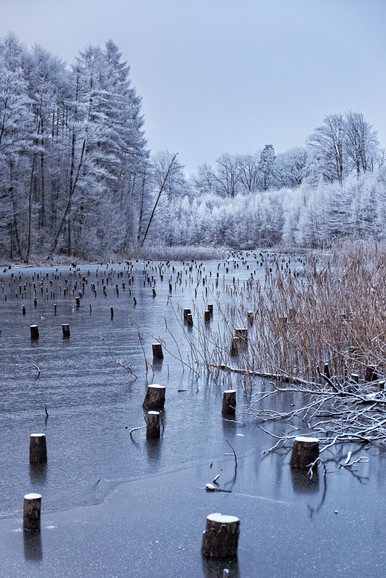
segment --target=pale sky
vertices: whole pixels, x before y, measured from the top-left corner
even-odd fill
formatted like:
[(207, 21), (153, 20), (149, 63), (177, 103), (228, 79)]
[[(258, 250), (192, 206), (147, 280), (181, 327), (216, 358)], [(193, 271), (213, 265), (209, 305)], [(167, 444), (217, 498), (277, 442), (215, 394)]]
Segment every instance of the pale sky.
[(277, 153), (302, 145), (327, 114), (360, 111), (377, 132), (381, 146), (386, 149), (386, 0), (0, 0), (0, 38), (13, 31), (26, 46), (37, 44), (70, 64), (78, 53), (89, 45), (103, 47), (108, 38), (113, 40), (131, 68), (131, 80), (142, 100), (142, 110), (148, 144), (153, 153), (162, 150), (177, 153), (188, 174), (204, 163), (213, 164), (222, 153), (253, 153), (272, 143)]

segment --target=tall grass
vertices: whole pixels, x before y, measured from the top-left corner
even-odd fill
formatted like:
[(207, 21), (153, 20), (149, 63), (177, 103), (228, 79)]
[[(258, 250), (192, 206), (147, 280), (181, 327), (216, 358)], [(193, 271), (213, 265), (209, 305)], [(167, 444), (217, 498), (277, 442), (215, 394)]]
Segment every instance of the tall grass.
[[(360, 379), (364, 379), (367, 365), (375, 365), (379, 375), (385, 375), (386, 279), (386, 246), (370, 242), (344, 244), (327, 255), (311, 254), (301, 267), (293, 265), (290, 258), (278, 257), (276, 261), (266, 265), (265, 283), (260, 283), (252, 278), (244, 287), (233, 287), (231, 301), (223, 312), (224, 324), (220, 330), (212, 331), (211, 340), (215, 345), (211, 355), (211, 368), (231, 365), (247, 372), (263, 372), (313, 381), (320, 378), (318, 370), (327, 372), (340, 383), (351, 380), (353, 374), (358, 374)], [(230, 343), (237, 327), (247, 327), (248, 312), (253, 315), (253, 322), (248, 328), (248, 347), (240, 347), (237, 356), (232, 358), (230, 351)]]

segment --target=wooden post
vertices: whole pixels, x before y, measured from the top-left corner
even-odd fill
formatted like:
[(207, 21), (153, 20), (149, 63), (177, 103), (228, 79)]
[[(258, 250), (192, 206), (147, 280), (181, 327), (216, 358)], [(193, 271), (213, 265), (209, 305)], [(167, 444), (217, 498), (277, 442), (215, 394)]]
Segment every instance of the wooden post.
[(30, 328), (30, 332), (31, 340), (35, 340), (39, 339), (39, 332), (38, 325), (31, 325)]
[(23, 528), (25, 530), (38, 532), (40, 530), (41, 506), (41, 501), (42, 495), (34, 493), (24, 495)]
[(236, 556), (237, 552), (240, 529), (240, 522), (238, 517), (225, 515), (214, 513), (206, 517), (206, 527), (203, 534), (201, 552), (205, 556), (222, 558)]
[(25, 315), (26, 313), (26, 307), (23, 303), (22, 308), (22, 314)]
[(204, 320), (206, 324), (210, 323), (210, 319), (211, 317), (210, 312), (209, 310), (205, 310), (204, 313)]
[(152, 346), (153, 359), (158, 360), (162, 360), (164, 357), (161, 343), (153, 343)]
[(296, 437), (293, 445), (291, 457), (290, 462), (290, 466), (296, 468), (302, 469), (306, 469), (318, 458), (319, 454), (319, 438), (304, 437), (298, 436), (300, 437)]
[(208, 304), (208, 310), (210, 314), (211, 317), (213, 317), (213, 304)]
[(69, 324), (62, 324), (62, 328), (63, 338), (69, 338), (70, 336), (70, 328)]
[(147, 438), (159, 438), (160, 436), (160, 412), (158, 411), (149, 411), (147, 414)]
[(47, 463), (47, 455), (46, 438), (45, 434), (41, 433), (35, 433), (30, 435), (30, 450), (29, 459), (30, 463)]
[(227, 390), (223, 392), (222, 410), (222, 414), (230, 415), (234, 415), (236, 410), (236, 390)]
[(146, 395), (143, 403), (143, 407), (147, 409), (154, 410), (162, 409), (164, 407), (165, 399), (165, 393), (166, 387), (157, 384), (153, 384), (148, 386)]
[(110, 306), (110, 316), (112, 320), (114, 317), (114, 310), (113, 306)]
[(75, 299), (76, 303), (76, 308), (79, 308), (80, 306), (80, 298), (78, 295)]

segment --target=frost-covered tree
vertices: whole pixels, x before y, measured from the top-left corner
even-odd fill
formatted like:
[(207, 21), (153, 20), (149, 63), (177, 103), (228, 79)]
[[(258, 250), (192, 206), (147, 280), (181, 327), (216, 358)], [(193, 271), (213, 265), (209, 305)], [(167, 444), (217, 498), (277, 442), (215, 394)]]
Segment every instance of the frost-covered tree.
[(345, 124), (343, 114), (334, 114), (325, 117), (322, 125), (316, 128), (312, 134), (308, 137), (307, 142), (313, 156), (313, 172), (316, 177), (319, 173), (325, 181), (332, 182), (336, 180), (341, 184), (345, 175), (347, 174), (347, 168), (345, 164), (345, 154), (344, 150), (345, 144)]

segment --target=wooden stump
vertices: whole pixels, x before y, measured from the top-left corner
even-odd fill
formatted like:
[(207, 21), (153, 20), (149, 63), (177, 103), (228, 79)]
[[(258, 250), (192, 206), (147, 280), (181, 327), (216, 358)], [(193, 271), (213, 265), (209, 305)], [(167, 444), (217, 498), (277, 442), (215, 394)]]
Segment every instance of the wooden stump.
[(252, 326), (254, 322), (254, 315), (253, 311), (248, 311), (247, 314), (247, 321), (249, 326)]
[(188, 308), (184, 308), (183, 312), (184, 320), (184, 321), (188, 321), (188, 316), (191, 315), (191, 310)]
[(38, 325), (31, 325), (30, 328), (30, 335), (32, 340), (36, 340), (39, 339), (39, 332)]
[(296, 468), (302, 469), (306, 469), (318, 458), (319, 454), (319, 438), (303, 437), (296, 437), (293, 445), (291, 457), (290, 462), (290, 466)]
[(156, 411), (149, 411), (147, 414), (147, 438), (159, 438), (160, 436), (160, 412)]
[(62, 324), (62, 329), (63, 337), (65, 338), (69, 338), (70, 336), (70, 328), (69, 324)]
[(23, 527), (24, 530), (39, 532), (40, 530), (41, 506), (41, 500), (42, 496), (39, 494), (32, 493), (24, 495)]
[(143, 407), (147, 409), (154, 410), (162, 409), (164, 407), (165, 399), (165, 393), (166, 387), (157, 384), (153, 384), (148, 386), (146, 395), (143, 403)]
[(213, 304), (208, 304), (208, 310), (210, 314), (211, 317), (213, 317), (213, 308), (214, 308)]
[(204, 320), (206, 324), (210, 323), (211, 315), (209, 310), (205, 310), (204, 313)]
[(233, 337), (231, 341), (231, 356), (236, 356), (240, 353), (241, 347), (241, 341), (239, 337)]
[(235, 330), (235, 334), (234, 339), (238, 339), (239, 347), (241, 349), (246, 349), (248, 346), (248, 329), (246, 328), (238, 328), (236, 329)]
[(22, 305), (22, 314), (25, 315), (26, 313), (26, 306), (24, 305)]
[(47, 463), (47, 455), (46, 438), (45, 434), (41, 433), (35, 433), (30, 435), (30, 447), (29, 460), (31, 464), (36, 463)]
[(227, 390), (223, 392), (222, 410), (222, 414), (229, 415), (234, 415), (236, 410), (236, 390)]
[(164, 357), (162, 348), (162, 344), (158, 343), (153, 343), (152, 346), (153, 359), (158, 360), (162, 360)]
[(378, 377), (377, 374), (377, 367), (374, 365), (370, 365), (366, 367), (365, 380), (367, 382), (376, 381)]
[(240, 522), (237, 517), (224, 515), (217, 513), (213, 513), (206, 517), (206, 527), (203, 534), (201, 552), (204, 556), (224, 558), (230, 556), (236, 556), (237, 552), (240, 528)]

